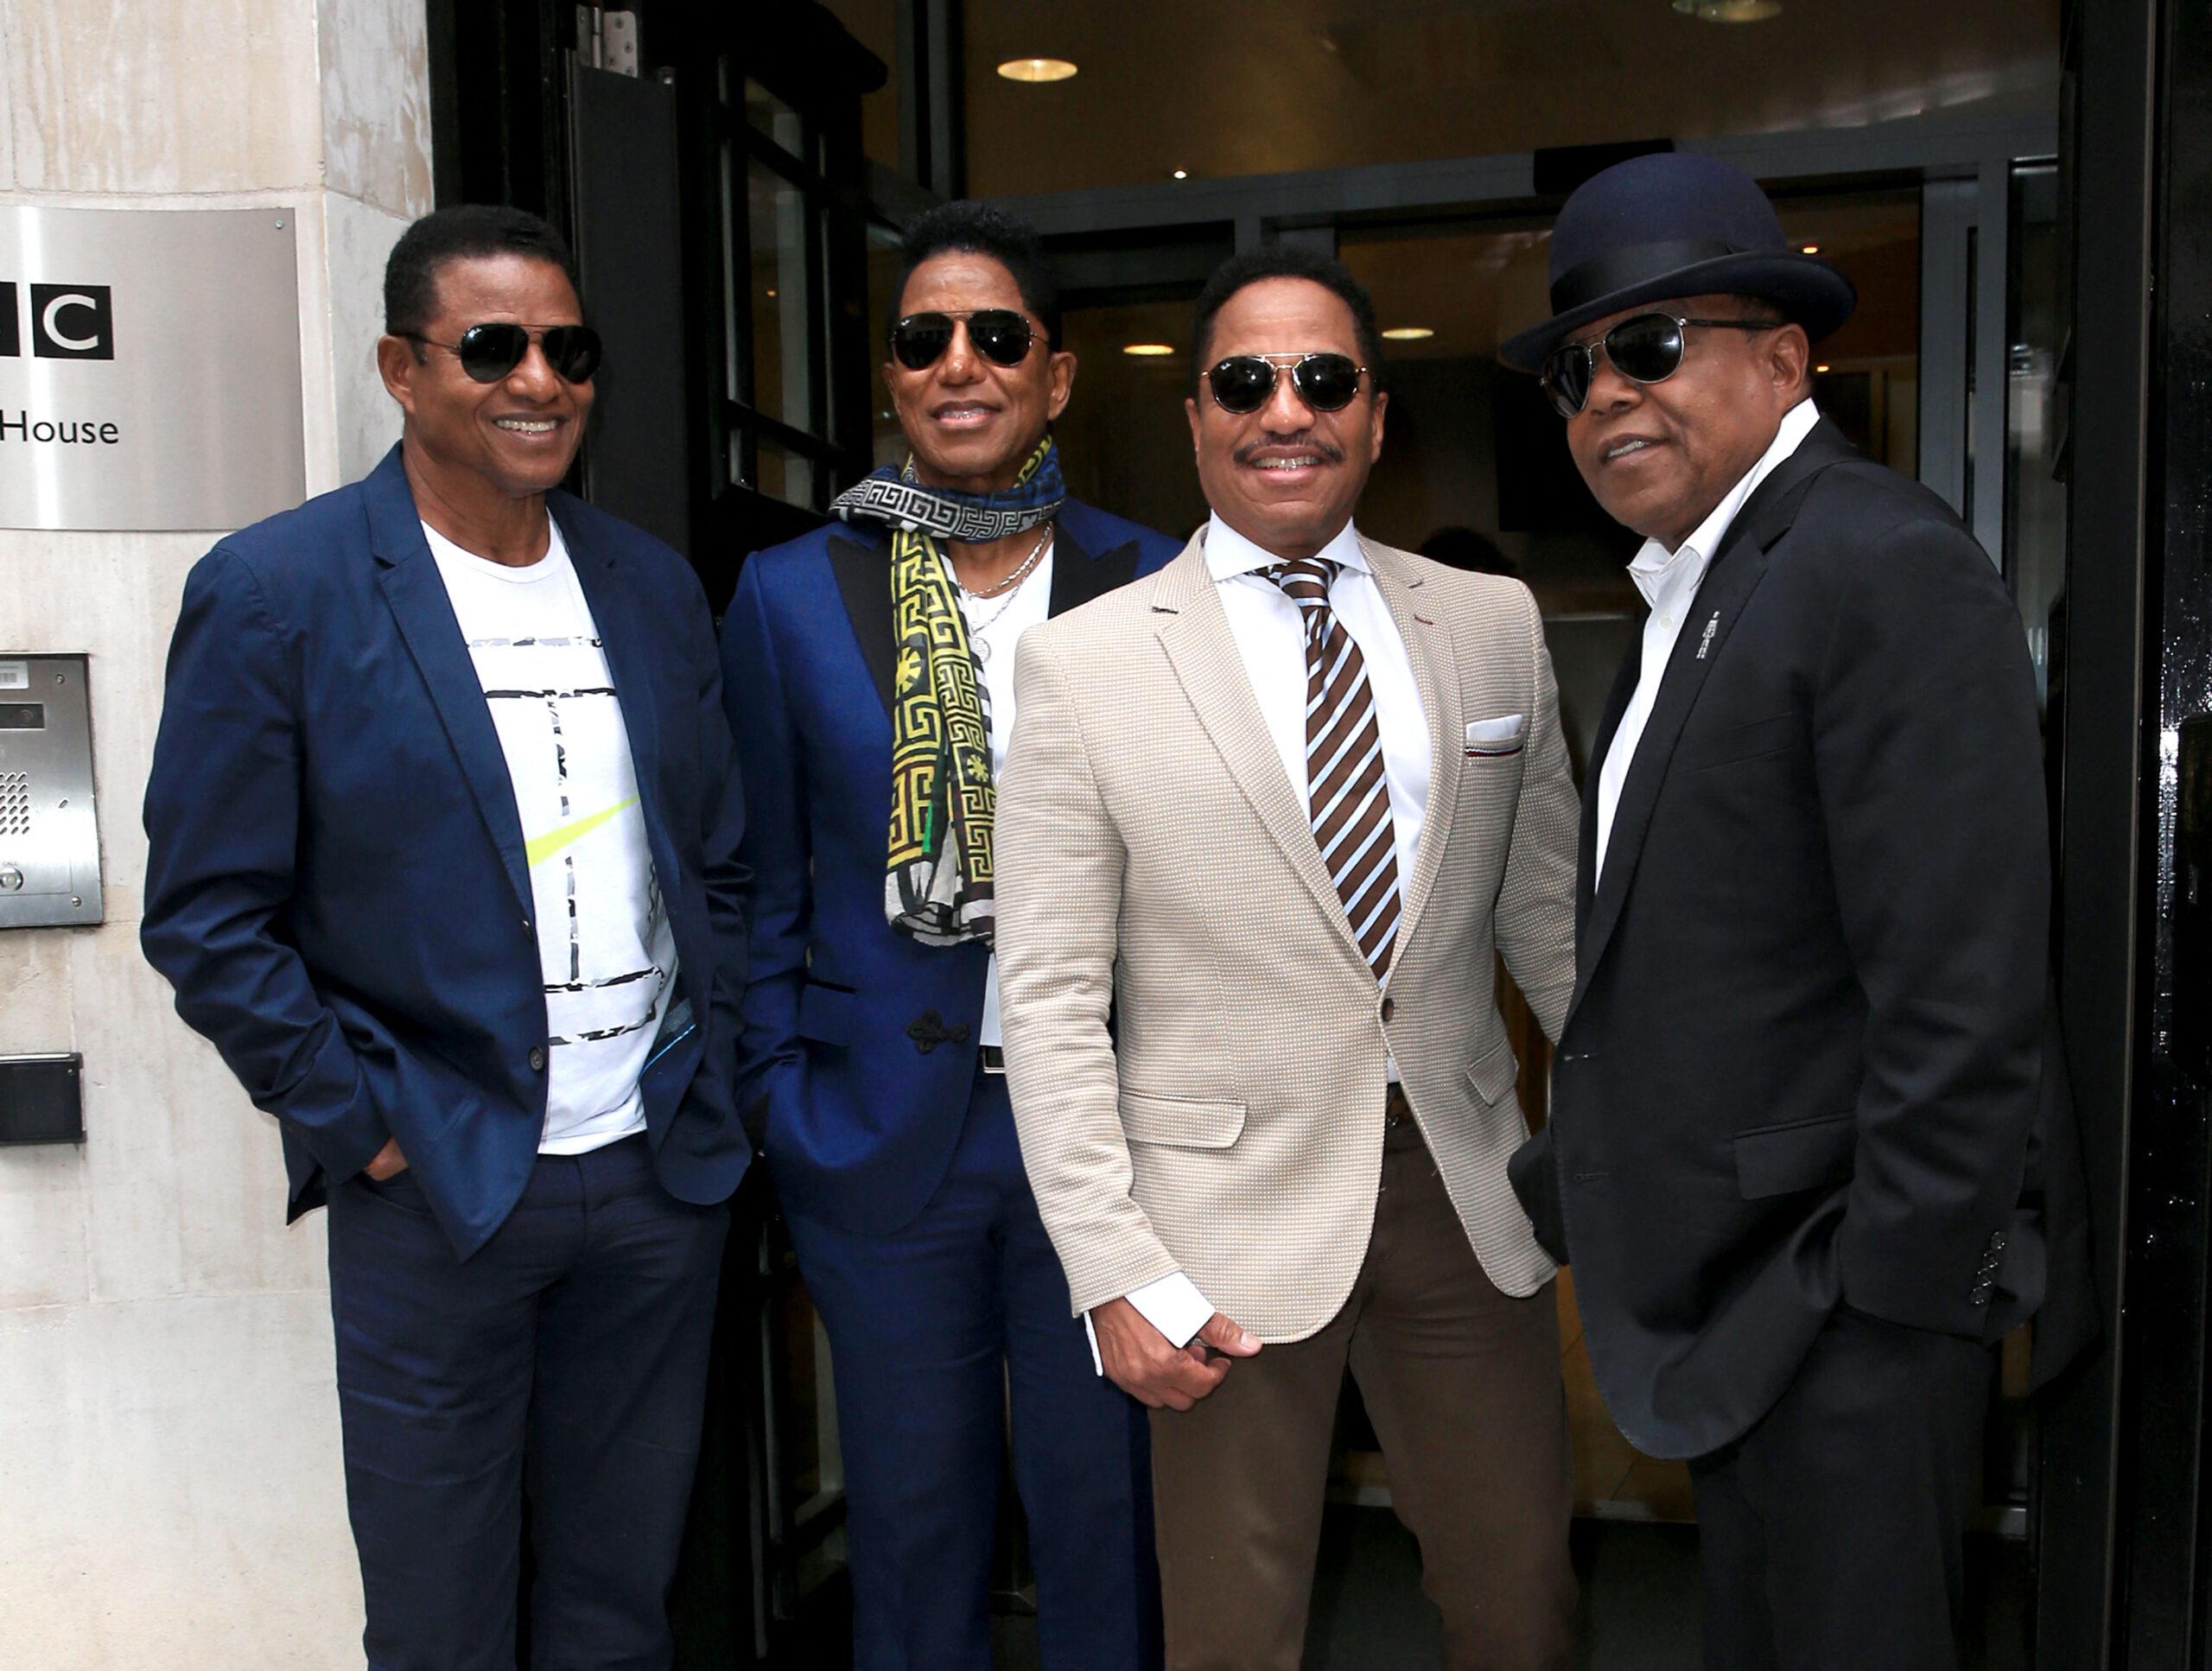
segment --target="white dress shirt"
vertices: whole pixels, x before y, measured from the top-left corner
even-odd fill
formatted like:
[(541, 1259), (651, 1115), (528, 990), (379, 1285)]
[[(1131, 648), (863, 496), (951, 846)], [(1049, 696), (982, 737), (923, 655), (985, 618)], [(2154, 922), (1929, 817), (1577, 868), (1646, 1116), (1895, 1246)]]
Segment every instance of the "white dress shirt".
[(1809, 397), (1786, 413), (1768, 450), (1682, 543), (1671, 554), (1658, 539), (1648, 539), (1629, 566), (1629, 575), (1650, 607), (1642, 638), (1639, 679), (1603, 761), (1599, 777), (1593, 879), (1602, 877), (1611, 833), (1622, 789), (1675, 645), (1710, 562), (1740, 510), (1760, 483), (1797, 449), (1821, 416)]
[[(1354, 528), (1349, 522), (1316, 556), (1339, 566), (1330, 589), (1330, 607), (1362, 652), (1376, 710), (1393, 823), (1393, 844), (1402, 891), (1414, 874), (1432, 781), (1431, 738), (1422, 698), (1402, 637), (1379, 588)], [(1298, 801), (1308, 799), (1305, 626), (1300, 608), (1262, 571), (1281, 560), (1238, 533), (1216, 515), (1203, 531), (1205, 556), (1249, 683)], [(1215, 1311), (1186, 1275), (1179, 1271), (1131, 1292), (1127, 1298), (1173, 1345), (1186, 1345)], [(1387, 1064), (1388, 1078), (1398, 1078), (1395, 1063)]]
[[(976, 599), (956, 588), (956, 594), (966, 619), (971, 644), (982, 663), (988, 705), (988, 720), (993, 782), (1002, 782), (1016, 710), (1014, 666), (1017, 644), (1021, 632), (1048, 618), (1055, 551), (1049, 541), (1042, 557), (1012, 594), (998, 598)], [(995, 1046), (1001, 1045), (998, 970), (995, 954), (988, 964), (984, 1006), (977, 1035), (980, 1045)]]

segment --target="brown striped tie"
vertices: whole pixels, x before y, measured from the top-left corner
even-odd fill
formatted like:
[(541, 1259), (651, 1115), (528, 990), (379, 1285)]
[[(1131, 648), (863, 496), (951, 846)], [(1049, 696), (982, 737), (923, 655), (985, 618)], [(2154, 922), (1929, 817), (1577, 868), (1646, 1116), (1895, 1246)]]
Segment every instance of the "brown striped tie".
[(1264, 572), (1299, 607), (1303, 620), (1308, 677), (1306, 716), (1309, 814), (1313, 833), (1360, 947), (1379, 982), (1389, 971), (1400, 914), (1400, 895), (1392, 816), (1377, 718), (1362, 651), (1329, 607), (1329, 588), (1339, 565), (1316, 558), (1275, 563)]

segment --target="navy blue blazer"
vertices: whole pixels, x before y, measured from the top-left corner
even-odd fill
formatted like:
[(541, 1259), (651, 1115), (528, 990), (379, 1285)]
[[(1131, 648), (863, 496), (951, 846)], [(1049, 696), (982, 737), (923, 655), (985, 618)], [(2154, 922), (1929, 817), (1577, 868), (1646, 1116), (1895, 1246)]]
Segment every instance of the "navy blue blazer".
[[(753, 809), (742, 850), (752, 874), (751, 984), (744, 1000), (740, 1101), (766, 1134), (764, 1148), (779, 1195), (791, 1208), (862, 1233), (884, 1234), (912, 1221), (946, 1172), (973, 1088), (989, 952), (981, 944), (930, 947), (891, 930), (885, 916), (885, 876), (889, 826), (894, 643), (885, 533), (865, 524), (828, 527), (748, 558), (722, 629), (723, 687)], [(1071, 499), (1058, 515), (1050, 609), (1056, 615), (1170, 562), (1180, 543)]]
[[(213, 1042), (256, 1103), (281, 1121), (295, 1218), (396, 1137), (455, 1252), (467, 1258), (505, 1221), (532, 1169), (546, 1110), (548, 1024), (522, 829), (493, 722), (394, 448), (369, 477), (224, 539), (191, 571), (168, 661), (166, 698), (143, 812), (149, 848), (142, 940), (147, 956), (175, 985), (179, 1014)], [(709, 614), (697, 581), (680, 556), (644, 533), (563, 492), (548, 496), (601, 633), (625, 715), (652, 859), (671, 920), (680, 966), (671, 1010), (688, 999), (696, 1029), (672, 1038), (644, 1076), (645, 1115), (660, 1181), (677, 1198), (705, 1205), (729, 1196), (751, 1157), (733, 1102), (734, 1044), (744, 979), (742, 800), (723, 714)]]

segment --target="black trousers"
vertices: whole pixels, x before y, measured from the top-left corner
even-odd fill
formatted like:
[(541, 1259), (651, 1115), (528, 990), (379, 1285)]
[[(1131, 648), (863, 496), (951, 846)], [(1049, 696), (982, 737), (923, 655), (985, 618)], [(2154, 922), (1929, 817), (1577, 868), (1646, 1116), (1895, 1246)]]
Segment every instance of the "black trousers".
[(1955, 1671), (1955, 1623), (1961, 1604), (1961, 1544), (1993, 1369), (1994, 1350), (1959, 1337), (1904, 1327), (1844, 1308), (1832, 1317), (1777, 1404), (1739, 1441), (1690, 1464), (1700, 1528), (1707, 1671)]
[(645, 1141), (639, 1136), (578, 1157), (540, 1157), (513, 1214), (468, 1261), (458, 1261), (408, 1172), (379, 1184), (348, 1179), (330, 1193), (329, 1257), (348, 1506), (363, 1573), (370, 1671), (515, 1671), (523, 1495), (529, 1492), (533, 1553), (531, 1663), (537, 1671), (666, 1671), (674, 1651), (665, 1607), (696, 1465), (712, 1318), (728, 1210), (676, 1202), (657, 1182)]

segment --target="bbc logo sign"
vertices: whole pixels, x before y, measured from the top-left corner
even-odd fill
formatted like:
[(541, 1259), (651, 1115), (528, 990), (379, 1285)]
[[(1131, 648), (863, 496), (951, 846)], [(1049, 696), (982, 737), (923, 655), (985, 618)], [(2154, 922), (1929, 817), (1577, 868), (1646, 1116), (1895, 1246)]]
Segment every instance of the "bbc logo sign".
[(115, 358), (111, 286), (34, 283), (21, 287), (13, 281), (0, 281), (0, 359), (22, 357), (24, 322), (18, 297), (19, 288), (28, 289), (29, 346), (32, 357), (54, 359), (110, 360)]

